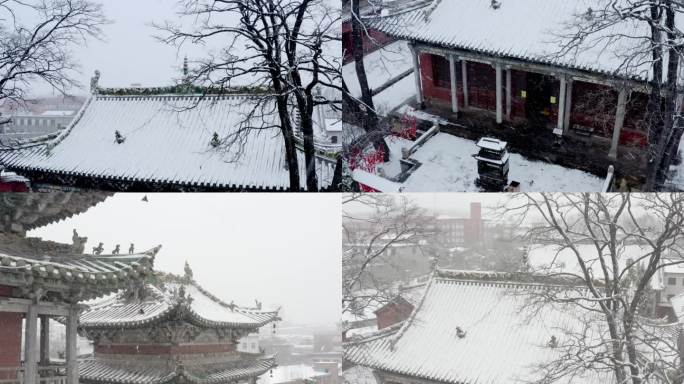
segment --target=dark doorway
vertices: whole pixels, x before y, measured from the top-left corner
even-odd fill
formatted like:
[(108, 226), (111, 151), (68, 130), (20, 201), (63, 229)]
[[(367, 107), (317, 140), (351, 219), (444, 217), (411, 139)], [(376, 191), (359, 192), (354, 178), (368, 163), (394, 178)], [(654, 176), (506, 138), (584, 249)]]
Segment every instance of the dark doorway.
[(553, 96), (553, 79), (548, 76), (536, 73), (532, 73), (528, 72), (526, 76), (526, 90), (527, 94), (526, 101), (526, 116), (531, 127), (545, 129), (550, 125), (550, 120), (552, 113), (551, 97)]

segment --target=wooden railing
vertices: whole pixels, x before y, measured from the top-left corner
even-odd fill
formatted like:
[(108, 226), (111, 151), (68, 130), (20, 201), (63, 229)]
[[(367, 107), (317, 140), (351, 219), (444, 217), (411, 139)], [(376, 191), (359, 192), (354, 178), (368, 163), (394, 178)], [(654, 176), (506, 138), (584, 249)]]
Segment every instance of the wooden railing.
[[(38, 367), (38, 375), (37, 384), (67, 384), (66, 367), (63, 365), (52, 365), (48, 366), (42, 366)], [(10, 367), (8, 368), (0, 368), (0, 384), (25, 384), (26, 382), (25, 378), (24, 367)]]

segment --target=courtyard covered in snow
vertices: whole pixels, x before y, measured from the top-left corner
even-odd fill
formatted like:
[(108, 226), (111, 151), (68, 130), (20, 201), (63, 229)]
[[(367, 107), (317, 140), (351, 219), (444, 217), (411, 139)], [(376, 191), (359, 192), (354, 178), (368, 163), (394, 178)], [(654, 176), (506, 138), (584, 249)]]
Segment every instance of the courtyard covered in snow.
[[(402, 192), (446, 191), (459, 191), (476, 192), (481, 189), (474, 183), (478, 177), (477, 161), (471, 156), (479, 151), (475, 142), (444, 133), (437, 133), (413, 154), (411, 158), (422, 164), (401, 184)], [(582, 171), (565, 168), (561, 166), (540, 161), (530, 160), (519, 154), (511, 153), (509, 180), (520, 182), (522, 191), (545, 190), (553, 190), (563, 192), (581, 192), (600, 191), (604, 183), (603, 179)], [(379, 166), (386, 177), (391, 179), (401, 173), (401, 161), (402, 148), (410, 148), (415, 144), (411, 141), (393, 135), (385, 139), (390, 149), (390, 161)]]

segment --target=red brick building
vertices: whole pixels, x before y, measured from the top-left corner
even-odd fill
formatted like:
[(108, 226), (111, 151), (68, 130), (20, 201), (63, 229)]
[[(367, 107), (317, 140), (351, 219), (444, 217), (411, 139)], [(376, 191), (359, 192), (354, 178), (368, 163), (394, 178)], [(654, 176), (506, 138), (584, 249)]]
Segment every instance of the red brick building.
[(440, 233), (440, 237), (446, 246), (466, 245), (470, 246), (479, 244), (483, 241), (485, 224), (482, 218), (482, 210), (481, 203), (473, 201), (470, 205), (470, 216), (467, 218), (456, 218), (442, 215), (437, 217), (436, 225)]

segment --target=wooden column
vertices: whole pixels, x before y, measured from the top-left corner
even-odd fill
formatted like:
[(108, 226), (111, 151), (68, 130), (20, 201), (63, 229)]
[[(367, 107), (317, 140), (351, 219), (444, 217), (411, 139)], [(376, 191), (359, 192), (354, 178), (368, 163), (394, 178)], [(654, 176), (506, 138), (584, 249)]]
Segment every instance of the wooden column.
[(570, 77), (567, 81), (566, 87), (565, 112), (563, 128), (563, 133), (566, 134), (570, 128), (571, 123), (572, 109), (572, 97), (573, 81)]
[(506, 72), (506, 118), (509, 119), (511, 118), (512, 104), (512, 69), (507, 67)]
[(41, 315), (40, 318), (40, 366), (46, 366), (50, 364), (50, 342), (49, 321), (49, 317), (46, 315)]
[(24, 357), (24, 366), (25, 384), (38, 384), (38, 379), (37, 371), (38, 365), (38, 331), (37, 327), (38, 315), (37, 317), (38, 309), (37, 304), (33, 303), (28, 306), (28, 308), (25, 319), (25, 334)]
[(420, 61), (419, 55), (419, 51), (418, 51), (413, 44), (410, 45), (411, 49), (413, 58), (414, 73), (416, 92), (416, 101), (420, 107), (423, 103), (423, 94), (422, 89)]
[(449, 58), (450, 71), (451, 89), (452, 112), (457, 114), (459, 112), (458, 107), (458, 102), (457, 85), (456, 70), (455, 66), (456, 62), (454, 55), (450, 55)]
[(79, 380), (77, 354), (77, 328), (79, 312), (78, 308), (74, 306), (69, 308), (69, 312), (66, 321), (66, 352), (67, 374), (67, 380), (66, 384), (78, 384)]
[(626, 112), (626, 108), (628, 92), (625, 88), (621, 88), (619, 92), (617, 108), (611, 146), (609, 153), (609, 157), (613, 158), (613, 159), (617, 158), (617, 154), (620, 136), (623, 125)]
[(465, 109), (469, 106), (468, 87), (467, 65), (467, 61), (464, 59), (461, 60), (462, 78), (462, 85), (464, 96), (464, 103), (463, 105)]
[(503, 91), (502, 66), (500, 62), (495, 63), (496, 79), (496, 122), (500, 125), (503, 121)]
[(558, 106), (557, 127), (561, 132), (565, 132), (565, 126), (564, 128), (565, 118), (565, 106), (567, 87), (566, 89), (567, 81), (565, 75), (560, 76), (560, 86)]

